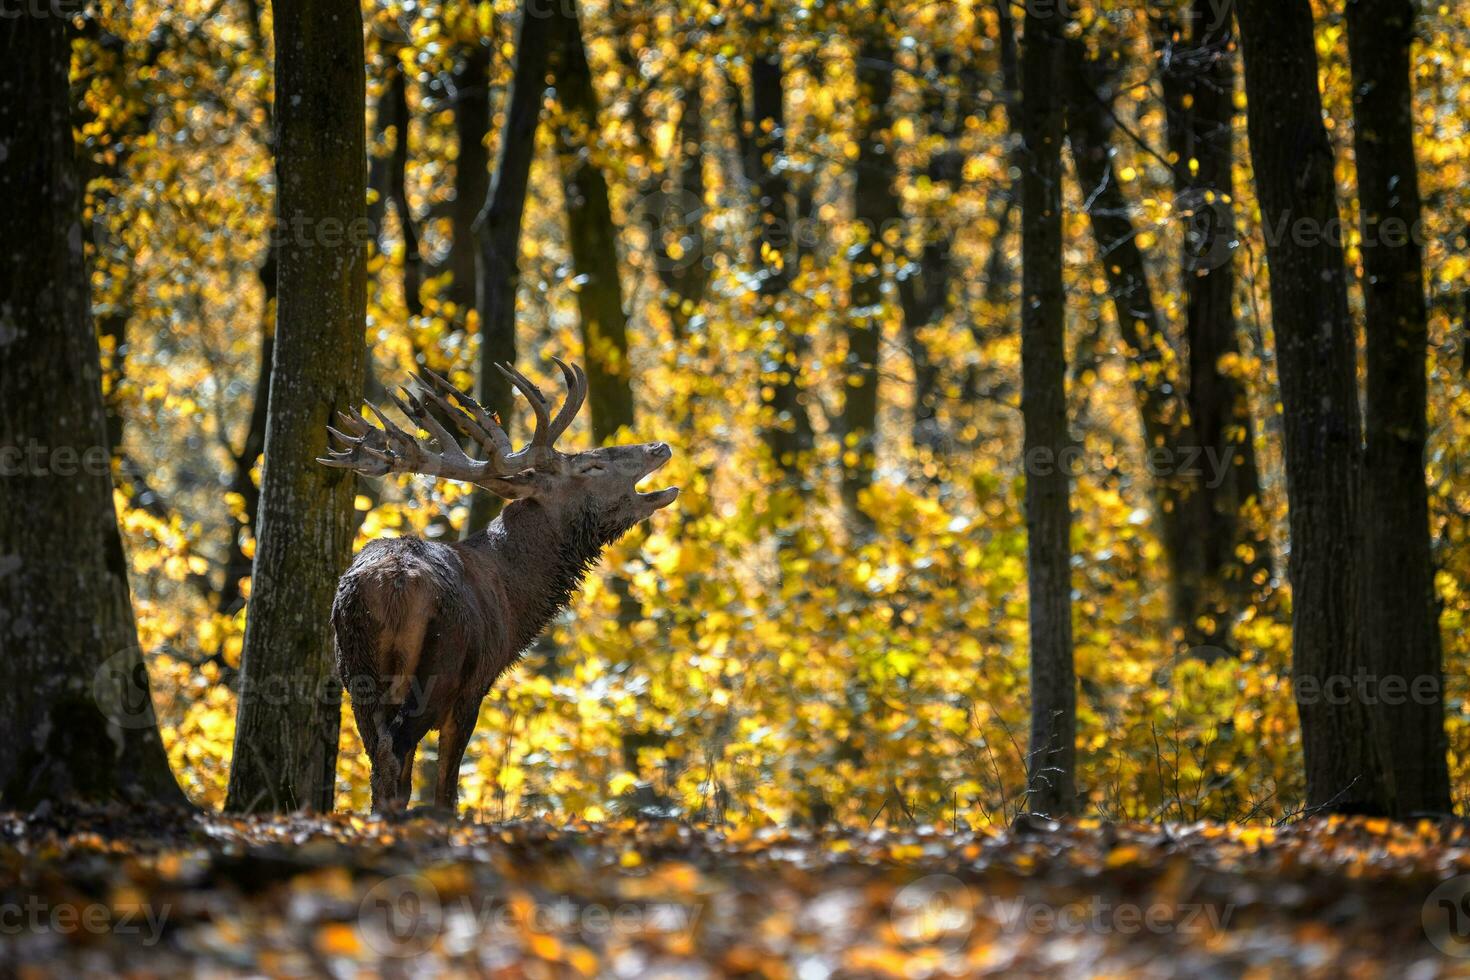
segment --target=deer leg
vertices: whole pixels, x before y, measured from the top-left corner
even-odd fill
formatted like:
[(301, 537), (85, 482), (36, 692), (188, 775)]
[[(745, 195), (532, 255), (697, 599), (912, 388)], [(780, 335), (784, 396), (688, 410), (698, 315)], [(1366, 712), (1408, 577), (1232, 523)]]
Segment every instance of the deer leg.
[(434, 803), (437, 808), (453, 813), (457, 812), (459, 769), (477, 720), (479, 707), (483, 695), (461, 700), (455, 707), (441, 728), (439, 740), (439, 759)]
[(400, 771), (397, 789), (398, 798), (406, 806), (412, 802), (412, 780), (417, 748), (414, 744), (399, 761)]
[(434, 723), (433, 713), (422, 692), (430, 688), (431, 684), (423, 688), (412, 688), (396, 711), (387, 728), (391, 744), (391, 753), (395, 758), (399, 773), (395, 789), (400, 803), (405, 807), (411, 802), (413, 768), (418, 746)]
[(374, 745), (370, 757), (372, 765), (371, 788), (374, 813), (385, 815), (403, 808), (405, 801), (399, 792), (402, 769), (400, 758), (393, 750), (393, 738), (389, 735), (387, 722), (382, 708), (375, 708), (368, 723), (375, 726)]
[(381, 815), (388, 815), (403, 809), (407, 801), (400, 789), (403, 779), (403, 761), (408, 754), (397, 736), (395, 722), (401, 711), (401, 706), (388, 701), (380, 687), (380, 699), (373, 705), (369, 722), (374, 728), (374, 744), (371, 751), (373, 811)]
[(385, 740), (379, 736), (382, 729), (381, 711), (376, 702), (365, 702), (360, 704), (354, 704), (354, 715), (360, 738), (371, 765), (371, 810), (376, 813), (384, 813), (392, 800), (392, 794), (386, 792), (388, 782), (382, 770), (383, 755), (392, 753), (380, 753)]

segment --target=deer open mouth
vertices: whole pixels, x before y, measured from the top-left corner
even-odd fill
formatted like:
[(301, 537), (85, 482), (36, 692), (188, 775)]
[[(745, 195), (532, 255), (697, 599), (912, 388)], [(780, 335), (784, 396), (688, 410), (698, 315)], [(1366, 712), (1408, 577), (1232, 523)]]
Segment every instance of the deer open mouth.
[[(644, 491), (638, 490), (635, 484), (635, 494), (642, 500), (658, 508), (668, 505), (679, 495), (678, 487), (668, 487), (660, 490)], [(639, 481), (643, 482), (672, 458), (672, 451), (667, 445), (662, 443), (650, 448), (651, 465)]]

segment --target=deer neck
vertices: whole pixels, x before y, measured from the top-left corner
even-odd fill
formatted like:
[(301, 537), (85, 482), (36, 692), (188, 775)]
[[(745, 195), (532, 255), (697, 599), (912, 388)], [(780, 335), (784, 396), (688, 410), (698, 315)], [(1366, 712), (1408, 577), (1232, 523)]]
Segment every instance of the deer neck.
[(590, 511), (582, 510), (569, 517), (560, 517), (535, 500), (512, 501), (474, 542), (475, 546), (487, 550), (493, 557), (507, 601), (506, 618), (509, 635), (517, 652), (529, 644), (562, 608), (566, 607), (607, 543)]

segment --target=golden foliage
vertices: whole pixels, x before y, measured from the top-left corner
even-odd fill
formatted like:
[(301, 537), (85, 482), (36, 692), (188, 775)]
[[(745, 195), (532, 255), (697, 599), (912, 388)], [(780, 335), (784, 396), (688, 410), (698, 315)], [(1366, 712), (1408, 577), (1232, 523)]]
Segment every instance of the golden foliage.
[[(1019, 458), (1016, 222), (1003, 212), (1012, 174), (1004, 107), (982, 95), (999, 87), (994, 7), (980, 2), (899, 6), (893, 147), (909, 222), (883, 241), (890, 274), (932, 234), (951, 239), (955, 269), (948, 312), (918, 333), (942, 373), (942, 452), (912, 439), (912, 377), (892, 293), (885, 299), (878, 479), (863, 502), (872, 532), (849, 531), (835, 488), (844, 447), (827, 419), (842, 397), (848, 244), (860, 239), (846, 191), (853, 110), (852, 39), (818, 4), (782, 3), (791, 171), (814, 190), (815, 211), (775, 323), (753, 317), (751, 223), (728, 100), (748, 75), (741, 21), (755, 12), (681, 0), (638, 7), (588, 3), (583, 15), (604, 111), (592, 143), (623, 225), (639, 438), (673, 443), (679, 505), (613, 549), (571, 609), (484, 704), (461, 784), (471, 813), (496, 818), (546, 814), (597, 821), (648, 807), (747, 826), (804, 818), (823, 806), (845, 821), (992, 827), (1022, 807), (1027, 707), (1025, 543)], [(270, 62), (246, 4), (102, 2), (99, 21), (122, 45), (77, 41), (76, 74), (87, 118), (77, 134), (96, 165), (89, 189), (97, 312), (128, 317), (125, 353), (105, 336), (110, 402), (126, 420), (118, 494), (140, 622), (170, 757), (190, 797), (211, 807), (223, 801), (245, 612), (217, 607), (231, 535), (253, 549), (244, 498), (231, 484), (254, 397), (263, 328), (271, 320), (256, 271), (265, 256), (274, 179), (268, 144)], [(1288, 669), (1290, 597), (1283, 581), (1285, 505), (1261, 232), (1241, 151), (1237, 306), (1243, 351), (1225, 367), (1249, 388), (1265, 489), (1250, 518), (1271, 533), (1277, 567), (1233, 633), (1241, 655), (1209, 663), (1190, 655), (1168, 623), (1165, 578), (1131, 380), (1075, 190), (1069, 186), (1065, 221), (1075, 430), (1086, 452), (1074, 493), (1079, 782), (1096, 814), (1135, 818), (1274, 818), (1301, 804), (1301, 763)], [(1470, 786), (1467, 618), (1470, 396), (1461, 367), (1470, 119), (1470, 7), (1429, 6), (1414, 50), (1432, 323), (1429, 463), (1456, 787)], [(391, 220), (373, 265), (367, 338), (374, 377), (390, 384), (424, 363), (471, 385), (480, 345), (476, 318), (447, 299), (455, 103), (444, 81), (461, 45), (489, 39), (497, 93), (508, 83), (513, 2), (371, 6), (369, 104), (377, 94), (387, 45), (411, 74), (408, 190), (428, 266), (421, 316), (409, 318), (402, 293), (402, 240)], [(708, 293), (676, 340), (637, 208), (671, 152), (681, 83), (705, 87)], [(582, 359), (560, 184), (543, 126), (523, 238), (520, 340), (528, 365), (544, 352)], [(773, 329), (800, 331), (814, 346), (802, 373), (818, 436), (803, 494), (781, 489), (760, 444), (759, 358)], [(1166, 322), (1183, 317), (1176, 262), (1180, 239), (1167, 169), (1154, 153), (1119, 135), (1116, 160), (1144, 236)], [(1083, 11), (1078, 27), (1118, 51), (1127, 78), (1118, 116), (1144, 145), (1163, 146), (1163, 112), (1147, 78), (1154, 62), (1139, 5), (1113, 1)], [(458, 535), (470, 510), (463, 487), (392, 481), (359, 489), (360, 541), (397, 534)], [(1348, 229), (1355, 226), (1345, 44), (1336, 14), (1322, 11), (1319, 50)], [(367, 764), (344, 715), (338, 805), (366, 808)], [(935, 87), (963, 117), (951, 141), (931, 131), (919, 109)], [(931, 181), (925, 166), (951, 143), (963, 153), (962, 181)], [(1177, 344), (1159, 336), (1153, 382), (1179, 372)], [(641, 153), (632, 100), (655, 132), (651, 156)], [(577, 966), (579, 951), (547, 946), (536, 954)], [(972, 75), (938, 63), (939, 50), (952, 50)], [(1348, 233), (1348, 260), (1358, 268), (1356, 230)], [(332, 956), (351, 938), (326, 939)]]

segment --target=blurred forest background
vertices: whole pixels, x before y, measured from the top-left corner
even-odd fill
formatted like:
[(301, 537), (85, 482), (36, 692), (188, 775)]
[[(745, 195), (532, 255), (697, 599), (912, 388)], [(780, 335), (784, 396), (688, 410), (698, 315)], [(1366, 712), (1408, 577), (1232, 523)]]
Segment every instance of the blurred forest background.
[[(591, 819), (655, 811), (752, 825), (831, 818), (883, 824), (1001, 825), (1026, 806), (1029, 679), (1025, 477), (1049, 465), (1023, 448), (1022, 413), (1021, 7), (991, 0), (717, 3), (659, 0), (516, 0), (366, 2), (369, 231), (366, 394), (374, 399), (425, 365), (499, 406), (488, 361), (510, 357), (543, 381), (553, 353), (589, 366), (592, 410), (564, 440), (574, 446), (629, 435), (672, 443), (679, 503), (614, 548), (568, 613), (484, 704), (461, 784), (470, 813), (488, 819), (547, 813)], [(1299, 812), (1308, 798), (1292, 679), (1284, 417), (1266, 259), (1270, 228), (1257, 201), (1238, 48), (1226, 4), (1093, 0), (1074, 6), (1050, 92), (1067, 117), (1061, 176), (1067, 418), (1075, 445), (1070, 557), (1077, 696), (1076, 787), (1092, 817), (1266, 819)], [(272, 12), (257, 0), (102, 0), (75, 17), (72, 109), (86, 177), (85, 230), (124, 545), (165, 748), (185, 793), (207, 807), (224, 803), (232, 753), (272, 345), (275, 255), (292, 226), (274, 232)], [(1428, 320), (1426, 477), (1453, 801), (1462, 812), (1469, 794), (1469, 444), (1470, 5), (1421, 3), (1409, 67)], [(1342, 4), (1314, 2), (1315, 44), (1355, 324), (1362, 329), (1364, 289), (1349, 42)], [(483, 524), (495, 506), (456, 485), (395, 478), (358, 484), (358, 543), (389, 534), (451, 538)], [(368, 767), (351, 722), (342, 725), (337, 806), (366, 808)]]

